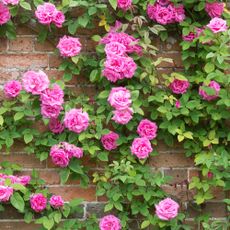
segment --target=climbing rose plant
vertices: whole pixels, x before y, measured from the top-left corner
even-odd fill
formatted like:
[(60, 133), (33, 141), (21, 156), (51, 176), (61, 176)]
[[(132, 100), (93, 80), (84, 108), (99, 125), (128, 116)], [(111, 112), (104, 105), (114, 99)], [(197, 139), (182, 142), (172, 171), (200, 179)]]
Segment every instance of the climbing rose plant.
[[(229, 163), (229, 125), (227, 121), (230, 117), (228, 109), (230, 105), (229, 81), (229, 55), (228, 48), (230, 37), (229, 25), (230, 17), (224, 2), (198, 0), (109, 0), (109, 2), (92, 0), (87, 1), (69, 0), (45, 2), (41, 0), (1, 0), (0, 5), (0, 35), (13, 40), (16, 36), (16, 23), (29, 25), (38, 31), (38, 39), (41, 43), (47, 39), (54, 41), (58, 51), (63, 60), (59, 69), (64, 71), (63, 79), (58, 81), (52, 80), (41, 70), (30, 69), (24, 73), (21, 80), (7, 82), (4, 87), (4, 92), (7, 99), (3, 101), (0, 110), (0, 146), (9, 151), (15, 141), (24, 141), (28, 154), (34, 154), (42, 161), (50, 157), (55, 165), (59, 166), (61, 182), (65, 183), (70, 178), (80, 180), (81, 186), (87, 187), (89, 181), (88, 172), (89, 168), (82, 163), (84, 158), (99, 162), (104, 162), (104, 170), (93, 174), (93, 181), (96, 185), (98, 196), (106, 196), (105, 215), (99, 221), (93, 216), (82, 222), (75, 220), (65, 220), (62, 227), (57, 227), (62, 217), (67, 218), (73, 209), (81, 203), (78, 199), (66, 205), (60, 196), (51, 194), (43, 187), (44, 183), (33, 173), (35, 178), (13, 176), (14, 170), (18, 171), (19, 167), (3, 161), (3, 171), (0, 177), (0, 196), (1, 210), (6, 203), (10, 203), (20, 212), (25, 214), (25, 221), (30, 222), (36, 212), (41, 217), (35, 221), (46, 229), (84, 229), (117, 230), (129, 228), (129, 219), (140, 218), (142, 222), (140, 228), (145, 228), (150, 225), (162, 229), (191, 229), (183, 222), (188, 216), (179, 205), (180, 201), (168, 197), (161, 187), (170, 180), (159, 173), (153, 173), (147, 162), (157, 154), (157, 144), (161, 140), (170, 147), (177, 141), (182, 142), (187, 157), (194, 156), (195, 163), (201, 172), (202, 177), (194, 177), (188, 187), (196, 192), (194, 197), (195, 203), (199, 205), (213, 198), (212, 190), (217, 186), (229, 190), (229, 174), (227, 170)], [(170, 59), (156, 58), (157, 48), (151, 41), (152, 37), (158, 35), (164, 42), (171, 31), (176, 31), (181, 40), (183, 70), (166, 75), (158, 76), (156, 68), (162, 61), (172, 62)], [(98, 43), (95, 56), (89, 56), (82, 51), (82, 45), (77, 35), (80, 28), (92, 29), (97, 21), (105, 30), (105, 34), (96, 34), (91, 38)], [(77, 95), (66, 88), (66, 83), (81, 73), (98, 88), (98, 94), (92, 98), (85, 95)], [(205, 229), (211, 229), (215, 226), (227, 228), (227, 222), (208, 223), (207, 218), (198, 217)], [(83, 14), (73, 19), (71, 12), (75, 8), (83, 8)], [(42, 121), (47, 129), (41, 132), (35, 128), (35, 124)], [(61, 27), (66, 33), (61, 39), (56, 36)], [(230, 203), (226, 198), (225, 203)]]

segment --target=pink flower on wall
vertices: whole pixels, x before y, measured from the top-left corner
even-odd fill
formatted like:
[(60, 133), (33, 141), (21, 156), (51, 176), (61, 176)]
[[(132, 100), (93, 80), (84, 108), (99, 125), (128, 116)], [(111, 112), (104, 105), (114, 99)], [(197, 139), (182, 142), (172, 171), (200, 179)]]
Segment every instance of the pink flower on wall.
[(128, 108), (124, 110), (117, 110), (113, 111), (113, 115), (112, 120), (113, 120), (118, 124), (120, 124), (124, 125), (128, 123), (132, 118), (133, 112), (132, 108)]
[(228, 28), (227, 26), (227, 22), (224, 20), (220, 18), (216, 17), (212, 19), (207, 26), (213, 33), (225, 32)]
[(7, 5), (9, 4), (12, 5), (18, 5), (20, 0), (2, 0), (3, 3)]
[(122, 10), (126, 11), (131, 8), (132, 4), (132, 0), (117, 0), (117, 4), (118, 8), (122, 9)]
[(52, 195), (49, 201), (50, 205), (55, 209), (56, 209), (60, 208), (64, 206), (64, 201), (61, 196), (57, 195)]
[(151, 121), (147, 119), (142, 119), (137, 128), (137, 132), (140, 136), (141, 137), (145, 137), (150, 140), (154, 139), (155, 137), (156, 139), (157, 133), (158, 128), (156, 124), (156, 123)]
[(5, 6), (1, 1), (0, 3), (0, 25), (2, 25), (6, 23), (10, 20), (11, 16), (10, 12), (7, 6)]
[(111, 131), (111, 132), (102, 136), (101, 141), (104, 148), (109, 151), (113, 150), (117, 148), (117, 143), (116, 143), (119, 138), (119, 135), (116, 133)]
[(39, 193), (37, 194), (35, 194), (30, 197), (30, 205), (32, 209), (36, 212), (42, 212), (45, 208), (46, 210), (47, 200), (47, 199), (43, 194)]
[(6, 186), (0, 185), (0, 202), (5, 202), (9, 201), (9, 200), (13, 193), (13, 188)]
[(217, 97), (218, 99), (220, 89), (220, 85), (215, 81), (214, 80), (210, 82), (208, 86), (209, 88), (214, 90), (214, 94), (213, 95), (209, 95), (204, 89), (203, 90), (201, 86), (199, 89), (199, 93), (203, 99), (208, 101), (215, 100)]
[(169, 87), (172, 91), (173, 93), (178, 94), (182, 94), (186, 93), (187, 89), (188, 89), (190, 84), (189, 83), (187, 80), (174, 79), (169, 86)]
[(213, 3), (206, 2), (205, 6), (205, 10), (211, 18), (218, 17), (220, 17), (222, 14), (224, 10), (224, 3), (216, 2), (211, 2)]
[(12, 98), (17, 97), (20, 93), (22, 89), (22, 86), (20, 82), (18, 81), (13, 80), (9, 82), (7, 82), (4, 86), (4, 93), (7, 98)]
[(119, 219), (116, 216), (112, 215), (107, 215), (100, 219), (99, 226), (100, 230), (121, 230), (122, 226), (121, 228), (121, 223)]

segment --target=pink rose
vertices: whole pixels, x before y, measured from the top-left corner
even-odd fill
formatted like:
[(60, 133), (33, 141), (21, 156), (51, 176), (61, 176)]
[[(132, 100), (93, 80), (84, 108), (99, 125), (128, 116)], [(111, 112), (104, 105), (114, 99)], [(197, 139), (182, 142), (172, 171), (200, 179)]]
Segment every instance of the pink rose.
[(170, 4), (170, 0), (157, 0), (156, 2), (161, 5), (164, 6), (169, 5)]
[(83, 156), (83, 152), (82, 148), (76, 146), (72, 144), (70, 144), (66, 142), (62, 142), (59, 144), (61, 144), (68, 155), (68, 156), (71, 160), (72, 157), (78, 158), (82, 158)]
[(108, 101), (112, 107), (113, 107), (117, 110), (124, 110), (130, 107), (131, 103), (132, 103), (130, 91), (128, 90), (124, 87), (114, 87), (110, 92), (108, 99)]
[(120, 230), (122, 229), (120, 221), (116, 216), (112, 215), (107, 215), (100, 219), (99, 226), (100, 230)]
[(224, 20), (220, 18), (216, 17), (212, 19), (207, 26), (213, 33), (217, 33), (226, 31), (228, 29), (227, 24), (228, 23)]
[(220, 85), (215, 81), (211, 81), (208, 86), (210, 88), (214, 90), (214, 95), (210, 95), (207, 93), (206, 92), (206, 91), (202, 89), (202, 87), (199, 88), (199, 93), (202, 97), (203, 99), (208, 101), (215, 100), (217, 97), (218, 99), (220, 89)]
[(13, 5), (18, 5), (20, 0), (2, 0), (2, 2), (6, 5), (10, 4)]
[(56, 165), (62, 168), (64, 168), (68, 166), (70, 159), (68, 153), (59, 145), (56, 145), (52, 146), (52, 147), (50, 151), (50, 155), (52, 159), (52, 162)]
[(174, 79), (172, 83), (169, 86), (169, 87), (172, 91), (173, 93), (178, 94), (184, 94), (187, 90), (189, 87), (189, 82), (186, 80)]
[(126, 51), (126, 47), (122, 44), (118, 42), (111, 42), (107, 44), (106, 43), (105, 49), (106, 55), (109, 56), (117, 55), (118, 56), (122, 56), (124, 55)]
[(184, 21), (185, 17), (184, 5), (183, 7), (183, 5), (177, 5), (179, 6), (174, 6), (174, 19), (176, 22), (180, 22)]
[(63, 109), (62, 106), (57, 105), (49, 106), (51, 105), (42, 104), (41, 107), (41, 113), (44, 118), (54, 118), (56, 119), (59, 115), (62, 109)]
[(131, 149), (132, 154), (137, 156), (140, 159), (144, 159), (148, 157), (149, 155), (153, 150), (151, 146), (151, 144), (149, 140), (145, 137), (140, 137), (142, 138), (135, 138), (130, 149)]
[(147, 119), (143, 119), (139, 124), (137, 128), (137, 133), (138, 133), (140, 137), (145, 137), (150, 140), (154, 139), (155, 137), (156, 139), (158, 127), (155, 122), (153, 122)]
[(80, 53), (82, 45), (81, 44), (78, 38), (67, 36), (63, 36), (65, 37), (60, 38), (59, 42), (57, 46), (58, 50), (59, 49), (61, 56), (66, 57), (72, 57), (78, 55)]
[(53, 18), (53, 23), (57, 26), (55, 27), (61, 28), (63, 23), (65, 22), (65, 16), (63, 12), (56, 10), (56, 11)]
[(181, 106), (181, 104), (179, 100), (177, 100), (175, 104), (175, 105), (178, 110)]
[(123, 11), (127, 11), (129, 8), (130, 10), (130, 8), (132, 4), (132, 0), (117, 0), (117, 4), (118, 8), (122, 9)]
[(132, 118), (133, 110), (130, 108), (128, 108), (124, 110), (117, 110), (113, 111), (114, 116), (112, 117), (112, 121), (113, 119), (116, 123), (120, 124), (124, 124), (123, 125), (128, 123)]
[(63, 91), (58, 84), (54, 84), (52, 87), (52, 88), (45, 89), (41, 94), (40, 97), (41, 102), (42, 100), (42, 104), (53, 106), (57, 105), (61, 106), (64, 102), (64, 93)]
[(169, 198), (167, 198), (159, 202), (159, 204), (155, 205), (156, 211), (156, 215), (157, 215), (159, 219), (168, 221), (174, 218), (178, 215), (179, 206), (178, 203), (173, 200)]
[(213, 177), (213, 173), (209, 171), (207, 174), (208, 179), (212, 179)]
[(211, 18), (218, 17), (220, 17), (222, 14), (224, 10), (224, 3), (217, 2), (209, 3), (207, 2), (205, 6), (205, 10)]
[(49, 87), (49, 80), (47, 76), (43, 71), (39, 70), (38, 72), (32, 71), (28, 71), (25, 73), (24, 74), (22, 80), (23, 86), (25, 90), (26, 91), (33, 94), (34, 95), (40, 95), (42, 91), (43, 91)]
[(30, 183), (31, 179), (31, 177), (29, 176), (19, 176), (21, 177), (17, 177), (16, 183), (18, 183), (24, 186), (28, 185)]
[(190, 32), (189, 34), (185, 35), (182, 36), (183, 40), (186, 41), (192, 42), (195, 38), (199, 37), (200, 35), (203, 31), (203, 29), (199, 28), (195, 28), (195, 32)]
[(17, 97), (20, 93), (21, 89), (22, 91), (22, 86), (20, 82), (18, 81), (13, 80), (9, 82), (4, 85), (4, 93), (6, 97), (11, 98)]
[(30, 205), (32, 209), (36, 212), (40, 212), (44, 210), (45, 209), (47, 204), (47, 200), (45, 196), (43, 194), (39, 193), (37, 194), (35, 194), (30, 197)]
[(84, 131), (88, 128), (89, 124), (89, 117), (87, 113), (82, 111), (82, 109), (71, 109), (70, 111), (66, 112), (64, 119), (64, 123), (65, 127), (72, 131), (76, 133), (80, 133)]
[(55, 209), (56, 209), (60, 208), (64, 206), (64, 201), (61, 196), (52, 195), (49, 201), (50, 205)]
[(53, 22), (57, 27), (61, 27), (65, 20), (65, 18), (64, 14), (60, 11), (57, 10), (54, 4), (50, 3), (45, 3), (43, 4), (38, 6), (36, 12), (35, 10), (35, 15), (40, 23), (45, 25), (49, 25)]
[(5, 202), (9, 201), (10, 198), (13, 193), (13, 188), (6, 186), (0, 185), (0, 202)]
[(119, 139), (119, 135), (116, 133), (111, 131), (111, 132), (102, 136), (101, 141), (104, 148), (109, 151), (113, 150), (117, 148), (117, 140)]
[(55, 134), (59, 134), (63, 132), (64, 130), (64, 124), (60, 122), (57, 118), (52, 118), (51, 120), (50, 118), (49, 124), (49, 128), (51, 132)]
[(10, 12), (7, 6), (5, 6), (1, 1), (0, 3), (0, 25), (2, 25), (6, 23), (10, 20), (11, 16)]

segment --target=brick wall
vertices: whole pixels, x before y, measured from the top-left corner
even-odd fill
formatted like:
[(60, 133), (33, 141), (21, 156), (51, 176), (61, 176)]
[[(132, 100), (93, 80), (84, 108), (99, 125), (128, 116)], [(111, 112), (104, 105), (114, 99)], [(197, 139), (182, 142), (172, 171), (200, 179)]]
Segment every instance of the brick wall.
[[(19, 27), (17, 33), (17, 39), (12, 41), (0, 39), (0, 84), (1, 88), (6, 81), (14, 79), (20, 79), (23, 73), (29, 69), (42, 69), (52, 78), (60, 79), (63, 73), (57, 70), (57, 68), (61, 61), (54, 53), (55, 46), (50, 43), (39, 44), (36, 39), (36, 33), (32, 30), (26, 27)], [(94, 184), (83, 190), (76, 181), (69, 181), (65, 186), (61, 186), (57, 170), (49, 160), (41, 163), (31, 155), (29, 156), (24, 153), (23, 146), (18, 145), (11, 151), (10, 155), (5, 154), (4, 152), (0, 153), (1, 162), (5, 160), (23, 165), (23, 173), (28, 174), (33, 169), (37, 169), (41, 177), (46, 181), (47, 185), (51, 192), (60, 194), (67, 200), (80, 197), (85, 199), (83, 215), (78, 218), (82, 218), (86, 217), (88, 213), (96, 212), (99, 217), (103, 209), (103, 202), (100, 202), (95, 195), (95, 188)], [(187, 210), (191, 215), (191, 219), (187, 221), (192, 224), (192, 218), (197, 216), (197, 211), (192, 207), (191, 203), (194, 192), (187, 189), (187, 182), (195, 175), (199, 175), (198, 171), (194, 166), (193, 159), (184, 157), (183, 150), (179, 145), (172, 149), (168, 149), (161, 142), (158, 146), (159, 155), (151, 159), (150, 163), (154, 170), (159, 170), (165, 175), (169, 175), (173, 177), (171, 184), (163, 186), (163, 189), (179, 200), (183, 202), (183, 208)], [(180, 56), (180, 48), (176, 37), (171, 37), (164, 43), (160, 42), (157, 38), (153, 39), (153, 43), (159, 48), (159, 56), (173, 59), (173, 63), (164, 62), (160, 64), (158, 70), (159, 74), (166, 73), (176, 70), (181, 70), (183, 65)], [(18, 214), (11, 208), (7, 208), (6, 212), (0, 214), (0, 230), (11, 229), (15, 230), (20, 229), (26, 230), (37, 229), (33, 224), (27, 225), (23, 223), (22, 216)], [(220, 201), (224, 196), (223, 191), (215, 190), (215, 199), (203, 206), (203, 210), (212, 213), (212, 217), (223, 218), (227, 214), (224, 205)], [(68, 87), (70, 87), (80, 93), (85, 92), (90, 94), (95, 92), (85, 76), (75, 76)], [(85, 52), (92, 52), (95, 44), (90, 39), (90, 35), (83, 31), (78, 35), (81, 39)], [(97, 165), (92, 164), (91, 169), (97, 169)], [(136, 224), (132, 229), (140, 229)], [(197, 225), (194, 229), (200, 229)], [(2, 92), (0, 96), (2, 99)]]

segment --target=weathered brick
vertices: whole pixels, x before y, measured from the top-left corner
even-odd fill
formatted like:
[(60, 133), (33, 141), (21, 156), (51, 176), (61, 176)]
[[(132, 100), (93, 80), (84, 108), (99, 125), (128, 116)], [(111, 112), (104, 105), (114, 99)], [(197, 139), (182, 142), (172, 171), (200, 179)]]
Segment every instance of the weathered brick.
[(15, 70), (12, 70), (2, 69), (4, 70), (0, 70), (0, 84), (4, 84), (8, 81), (13, 80), (17, 80), (15, 79), (19, 78), (20, 74), (20, 71)]
[(171, 59), (171, 62), (162, 61), (158, 66), (158, 68), (164, 68), (177, 67), (182, 68), (183, 66), (183, 65), (180, 53), (161, 53), (157, 55), (155, 55), (157, 56), (153, 58), (156, 60), (156, 59), (161, 57), (163, 58), (167, 58)]
[(0, 52), (8, 50), (7, 49), (7, 40), (3, 38), (0, 38)]
[(100, 218), (104, 216), (104, 208), (105, 204), (103, 203), (87, 203), (86, 206), (86, 216), (94, 214), (96, 214), (97, 217)]
[(170, 184), (179, 184), (183, 183), (182, 184), (186, 183), (187, 179), (187, 170), (185, 169), (168, 169), (164, 170), (164, 175), (166, 176), (170, 176), (172, 177), (172, 181), (171, 179)]
[(9, 55), (0, 54), (0, 67), (7, 68), (12, 68), (12, 67), (21, 69), (22, 68), (28, 68), (32, 69), (36, 68), (47, 67), (48, 65), (48, 56), (45, 54), (33, 54), (29, 53), (31, 54), (7, 54)]
[(34, 43), (34, 38), (32, 37), (18, 37), (14, 40), (10, 40), (9, 43), (9, 51), (22, 51), (24, 52), (33, 51)]
[(50, 54), (49, 57), (49, 67), (51, 68), (55, 68), (59, 67), (59, 66), (62, 62), (62, 58), (59, 56), (52, 54)]
[(168, 37), (166, 41), (161, 43), (162, 45), (162, 50), (165, 51), (181, 51), (181, 47), (179, 43), (180, 42), (180, 38), (179, 38), (174, 35), (172, 37), (172, 35)]
[(10, 221), (6, 221), (2, 222), (0, 220), (0, 230), (23, 230), (21, 229), (26, 230), (37, 230), (41, 227), (39, 225), (31, 224), (27, 224), (23, 221), (18, 221), (14, 222)]
[(55, 45), (52, 43), (48, 41), (46, 41), (43, 43), (41, 43), (36, 40), (35, 43), (34, 47), (35, 51), (43, 51), (41, 52), (54, 51), (55, 49)]

